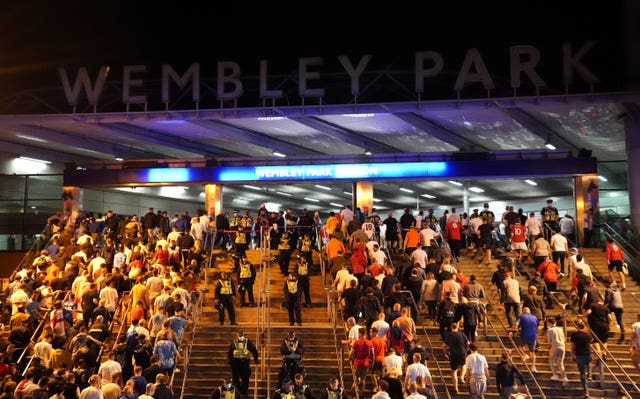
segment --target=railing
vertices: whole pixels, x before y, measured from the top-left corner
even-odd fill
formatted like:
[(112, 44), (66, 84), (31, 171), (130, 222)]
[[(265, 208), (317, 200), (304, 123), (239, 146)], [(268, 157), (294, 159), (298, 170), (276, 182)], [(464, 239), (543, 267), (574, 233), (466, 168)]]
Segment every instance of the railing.
[(342, 341), (338, 339), (337, 330), (338, 311), (337, 302), (339, 300), (338, 290), (330, 289), (325, 289), (327, 293), (327, 299), (329, 310), (329, 320), (331, 324), (333, 333), (334, 345), (338, 368), (340, 385), (344, 387), (344, 357)]
[[(596, 366), (599, 371), (600, 381), (601, 387), (604, 382), (604, 369), (606, 369), (618, 386), (619, 390), (624, 392), (629, 398), (631, 396), (624, 384), (612, 370), (604, 359), (603, 353), (599, 351), (595, 343), (590, 344), (591, 352), (595, 354), (597, 358)], [(591, 334), (592, 338), (606, 355), (608, 361), (613, 361), (620, 371), (634, 388), (636, 393), (640, 393), (640, 389), (633, 380), (633, 378), (628, 374), (623, 365), (622, 366), (609, 350), (595, 334)], [(573, 312), (577, 313), (576, 309), (568, 302), (568, 306), (572, 309)], [(570, 319), (570, 321), (575, 328), (577, 328), (577, 324), (574, 320)]]
[[(500, 344), (502, 351), (507, 354), (509, 360), (513, 363), (511, 354), (511, 350), (507, 349), (507, 348), (497, 328), (489, 317), (486, 317), (486, 323), (491, 325), (491, 329)], [(524, 365), (532, 381), (536, 387), (542, 398), (547, 398), (542, 388), (538, 382), (535, 373), (531, 369), (525, 361)], [(491, 309), (495, 316), (499, 321), (504, 331), (507, 331), (511, 328), (506, 326), (503, 320), (498, 312), (497, 306), (494, 306), (490, 299), (487, 296), (487, 303)], [(518, 348), (518, 346), (513, 337), (514, 336), (509, 336), (509, 341), (513, 348)], [(532, 396), (529, 391), (529, 396), (533, 397)]]
[[(24, 348), (22, 348), (22, 352), (16, 362), (19, 369), (22, 369), (22, 376), (24, 377), (34, 357), (30, 357), (27, 363), (24, 368), (20, 368), (20, 366), (24, 360), (26, 356), (28, 356), (30, 351), (29, 350), (37, 341), (37, 337), (42, 331), (45, 325), (49, 323), (49, 318), (50, 314), (48, 311), (41, 320), (37, 327), (35, 329), (30, 339), (30, 343)], [(64, 291), (57, 290), (53, 293), (54, 297), (53, 302), (59, 300), (60, 294), (64, 294)], [(63, 297), (63, 300), (67, 299), (68, 293)], [(52, 309), (48, 309), (49, 312)]]
[[(192, 326), (191, 339), (189, 344), (185, 347), (183, 361), (183, 378), (181, 388), (180, 399), (183, 399), (187, 381), (190, 362), (190, 358), (192, 349), (194, 343), (199, 320), (204, 304), (204, 300), (205, 290), (198, 290), (198, 298), (193, 308), (192, 317)], [(173, 383), (173, 377), (176, 373), (174, 372), (172, 375), (171, 387)]]
[[(424, 335), (427, 339), (431, 357), (435, 360), (435, 364), (439, 375), (442, 381), (442, 385), (445, 389), (446, 394), (448, 399), (451, 399), (451, 395), (448, 387), (446, 383), (445, 374), (436, 358), (436, 357), (430, 337), (423, 323), (422, 328)], [(401, 294), (409, 296), (409, 301), (416, 311), (416, 314), (419, 314), (419, 308), (411, 291), (399, 291)], [(432, 391), (436, 399), (440, 397), (439, 396), (436, 390), (433, 378), (431, 378), (430, 383)], [(411, 361), (411, 358), (406, 360)], [(409, 387), (405, 387), (406, 390)]]

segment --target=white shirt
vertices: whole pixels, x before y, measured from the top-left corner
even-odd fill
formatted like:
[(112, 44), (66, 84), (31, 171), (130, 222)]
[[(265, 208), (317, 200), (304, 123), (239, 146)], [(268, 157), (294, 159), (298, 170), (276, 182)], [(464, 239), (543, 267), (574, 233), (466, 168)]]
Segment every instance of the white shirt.
[(488, 367), (488, 365), (485, 356), (478, 353), (472, 353), (467, 356), (465, 363), (465, 368), (468, 369), (471, 375), (477, 377), (482, 376), (486, 376), (485, 371)]
[(373, 328), (377, 328), (377, 335), (380, 337), (385, 338), (390, 326), (389, 325), (385, 320), (377, 320), (372, 323), (371, 327)]
[(435, 231), (430, 228), (426, 228), (419, 231), (419, 234), (421, 238), (421, 245), (424, 246), (430, 246), (431, 244), (431, 240), (435, 240), (438, 236), (438, 235)]
[(385, 356), (382, 363), (384, 368), (387, 373), (393, 368), (397, 368), (400, 377), (403, 375), (403, 358), (395, 353), (394, 354)]
[(109, 359), (101, 364), (97, 373), (102, 377), (103, 383), (107, 383), (112, 382), (111, 379), (114, 374), (118, 373), (122, 373), (122, 369), (120, 363), (114, 360)]
[(630, 346), (637, 348), (635, 349), (640, 349), (640, 321), (637, 321), (632, 324), (631, 329), (632, 332)]
[(558, 251), (562, 251), (566, 252), (568, 247), (568, 242), (566, 238), (561, 234), (556, 233), (555, 235), (554, 233), (551, 239), (551, 243), (552, 251), (556, 252)]
[(425, 270), (428, 259), (428, 256), (426, 252), (420, 248), (418, 248), (412, 252), (411, 257), (412, 264), (419, 263), (421, 268)]
[(427, 382), (431, 376), (430, 372), (424, 364), (420, 363), (413, 363), (407, 367), (406, 372), (406, 378), (408, 382), (415, 382), (417, 376), (422, 375), (423, 381)]
[(528, 235), (532, 235), (535, 236), (539, 234), (540, 234), (542, 226), (541, 225), (540, 221), (534, 217), (529, 217), (526, 222), (525, 226), (528, 232)]

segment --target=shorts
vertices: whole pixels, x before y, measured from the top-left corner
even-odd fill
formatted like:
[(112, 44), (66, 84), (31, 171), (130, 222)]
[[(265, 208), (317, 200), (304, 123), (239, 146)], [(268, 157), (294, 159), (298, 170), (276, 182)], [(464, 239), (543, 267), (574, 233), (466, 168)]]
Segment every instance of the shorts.
[(484, 249), (491, 249), (492, 245), (492, 239), (490, 238), (486, 239), (481, 239), (480, 242), (480, 247)]
[(456, 370), (460, 367), (464, 366), (466, 358), (463, 356), (455, 356), (455, 355), (450, 357), (450, 364), (451, 370)]
[(536, 349), (537, 339), (530, 340), (521, 338), (521, 342), (522, 346), (526, 346), (529, 350), (530, 352), (534, 352)]
[(368, 369), (360, 368), (356, 368), (355, 370), (355, 374), (357, 378), (363, 379), (366, 378), (368, 371)]
[(525, 242), (512, 242), (511, 245), (511, 249), (514, 251), (519, 250), (526, 251), (528, 250), (527, 246)]
[(608, 270), (612, 271), (615, 267), (615, 269), (617, 272), (622, 272), (622, 267), (623, 261), (621, 260), (611, 260), (608, 266)]
[(380, 375), (382, 374), (383, 367), (382, 362), (374, 362), (372, 369), (371, 369), (373, 374)]
[(595, 327), (597, 328), (591, 328), (592, 332), (593, 335), (599, 339), (602, 343), (606, 343), (608, 341), (609, 335), (609, 330), (606, 328), (599, 328)]

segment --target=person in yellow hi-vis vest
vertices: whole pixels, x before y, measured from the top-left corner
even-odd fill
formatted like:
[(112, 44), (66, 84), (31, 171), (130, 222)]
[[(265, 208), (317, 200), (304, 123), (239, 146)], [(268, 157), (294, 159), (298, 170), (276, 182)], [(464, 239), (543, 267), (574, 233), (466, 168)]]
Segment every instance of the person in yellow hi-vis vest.
[(214, 388), (214, 389), (208, 399), (242, 399), (242, 395), (240, 395), (239, 390), (234, 386), (232, 382), (232, 378), (224, 378), (221, 385)]
[(243, 331), (239, 331), (229, 348), (227, 355), (232, 374), (233, 385), (237, 387), (242, 396), (246, 397), (249, 385), (249, 379), (251, 375), (251, 371), (250, 356), (253, 356), (255, 365), (259, 364), (258, 353), (257, 349), (251, 340), (247, 337), (245, 335)]
[(302, 325), (301, 310), (301, 292), (296, 274), (290, 272), (288, 279), (284, 283), (285, 306), (288, 311), (289, 322), (292, 327), (296, 323), (301, 326)]
[(236, 293), (236, 286), (234, 281), (229, 277), (227, 273), (223, 271), (220, 274), (220, 278), (216, 284), (214, 294), (215, 302), (215, 306), (219, 313), (219, 317), (220, 325), (224, 325), (225, 317), (225, 309), (227, 311), (231, 325), (237, 325), (235, 318), (235, 309), (233, 299)]

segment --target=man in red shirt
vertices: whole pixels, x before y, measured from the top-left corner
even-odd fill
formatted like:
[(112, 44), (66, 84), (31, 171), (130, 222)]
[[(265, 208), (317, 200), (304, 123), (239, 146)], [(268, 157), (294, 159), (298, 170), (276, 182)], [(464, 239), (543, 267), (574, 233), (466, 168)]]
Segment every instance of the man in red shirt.
[(522, 254), (527, 252), (528, 249), (525, 241), (526, 235), (526, 228), (517, 219), (510, 229), (511, 235), (511, 248), (513, 252), (516, 256), (516, 261), (518, 265), (522, 264), (521, 262)]
[(445, 227), (445, 237), (450, 247), (452, 256), (459, 264), (459, 259), (461, 239), (461, 222), (454, 220), (450, 220)]
[(372, 375), (374, 383), (374, 391), (377, 391), (379, 387), (379, 381), (382, 377), (383, 365), (383, 361), (386, 355), (387, 349), (387, 343), (386, 339), (378, 335), (378, 331), (377, 327), (372, 327), (370, 333), (372, 346), (374, 355), (374, 358), (372, 371)]
[(365, 329), (363, 326), (358, 329), (358, 339), (353, 342), (350, 356), (355, 372), (357, 380), (354, 385), (355, 390), (363, 393), (365, 386), (366, 376), (370, 367), (373, 365), (374, 353), (373, 345), (369, 339), (367, 339)]
[(616, 280), (613, 271), (615, 269), (620, 277), (620, 283), (622, 287), (622, 291), (626, 289), (625, 279), (622, 266), (624, 259), (624, 255), (620, 246), (614, 242), (612, 238), (608, 236), (606, 247), (606, 257), (609, 273), (609, 280), (615, 282)]
[(555, 263), (547, 256), (545, 260), (540, 264), (539, 271), (545, 282), (547, 289), (547, 298), (545, 298), (547, 303), (547, 309), (551, 309), (553, 306), (553, 302), (551, 296), (553, 291), (557, 291), (557, 285), (558, 275), (560, 271), (559, 266)]

